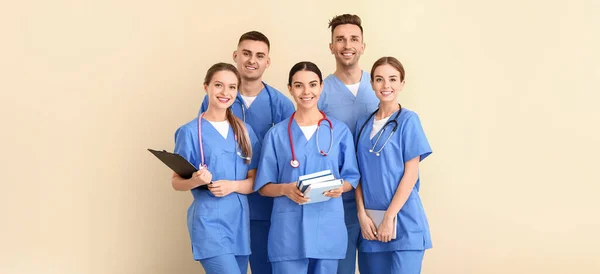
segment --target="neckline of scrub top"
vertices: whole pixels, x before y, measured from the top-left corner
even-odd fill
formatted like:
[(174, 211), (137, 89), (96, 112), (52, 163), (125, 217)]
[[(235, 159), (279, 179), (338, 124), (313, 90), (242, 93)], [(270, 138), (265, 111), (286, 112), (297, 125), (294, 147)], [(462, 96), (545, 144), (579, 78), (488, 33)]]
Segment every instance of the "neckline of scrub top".
[[(263, 96), (268, 96), (266, 89), (266, 83), (263, 88), (254, 98), (253, 103), (258, 100), (261, 100)], [(246, 109), (246, 112), (250, 111), (250, 110), (254, 104), (252, 104), (249, 106), (247, 105), (243, 99), (241, 92), (238, 92), (238, 96), (236, 96), (236, 100), (237, 98), (241, 104), (242, 103)], [(253, 97), (245, 96), (251, 98)]]
[[(370, 134), (364, 134), (365, 132), (364, 131), (362, 135), (361, 133), (361, 138), (366, 137), (370, 144), (369, 149), (374, 145), (376, 141), (378, 136), (384, 128), (386, 128), (386, 134), (390, 133), (393, 127), (393, 124), (388, 124), (387, 127), (382, 127), (382, 128), (378, 130), (376, 134), (375, 134), (371, 139)], [(402, 112), (398, 116), (396, 121), (400, 128), (401, 120), (403, 116), (403, 115), (406, 111), (402, 106), (401, 108), (391, 114), (389, 118), (386, 122), (386, 123), (392, 120), (393, 120), (393, 116), (395, 116), (397, 112), (402, 110)], [(371, 128), (372, 129), (375, 119), (376, 114), (375, 116), (374, 114), (373, 117), (367, 121), (366, 120), (367, 123), (365, 127), (365, 129)], [(388, 136), (386, 135), (387, 136), (382, 136), (381, 139), (385, 140)], [(394, 133), (394, 134), (398, 134), (398, 130)]]
[(361, 69), (361, 78), (359, 82), (359, 85), (358, 90), (356, 95), (355, 96), (346, 85), (346, 84), (339, 79), (335, 74), (330, 74), (333, 78), (336, 85), (340, 86), (340, 88), (336, 88), (343, 96), (347, 97), (353, 101), (359, 100), (359, 102), (360, 102), (364, 101), (359, 99), (364, 94), (365, 86), (370, 84), (369, 80), (365, 81), (366, 77), (367, 76), (365, 71)]

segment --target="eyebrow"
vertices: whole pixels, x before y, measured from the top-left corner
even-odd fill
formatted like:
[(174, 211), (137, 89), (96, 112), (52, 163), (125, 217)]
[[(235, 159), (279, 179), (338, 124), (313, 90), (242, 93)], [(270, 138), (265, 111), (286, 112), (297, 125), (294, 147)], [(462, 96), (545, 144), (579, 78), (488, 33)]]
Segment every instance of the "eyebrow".
[(215, 85), (217, 83), (224, 85), (233, 86), (237, 86), (237, 84), (235, 83), (225, 84), (225, 83), (218, 80), (214, 80)]
[[(252, 54), (252, 51), (251, 51), (247, 49), (242, 49), (242, 52), (246, 52)], [(261, 54), (266, 55), (266, 53), (264, 52), (256, 52), (256, 54)]]
[[(379, 75), (375, 75), (374, 79), (375, 78), (385, 78), (383, 76)], [(391, 75), (390, 78), (398, 78), (398, 76), (396, 75)]]

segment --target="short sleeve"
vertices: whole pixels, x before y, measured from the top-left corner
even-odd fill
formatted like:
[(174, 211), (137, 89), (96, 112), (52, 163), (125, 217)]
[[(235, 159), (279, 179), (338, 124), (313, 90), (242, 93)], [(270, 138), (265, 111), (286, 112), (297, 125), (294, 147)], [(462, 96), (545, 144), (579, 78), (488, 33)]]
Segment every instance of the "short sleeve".
[(281, 94), (280, 103), (280, 114), (281, 114), (278, 120), (275, 120), (275, 123), (288, 119), (294, 113), (295, 109), (295, 107), (290, 99), (282, 95)]
[(254, 184), (254, 191), (257, 191), (265, 185), (269, 183), (273, 183), (277, 181), (278, 175), (277, 155), (275, 149), (274, 136), (274, 132), (272, 127), (267, 133), (262, 143), (262, 147), (257, 169), (257, 173)]
[(257, 168), (260, 157), (261, 151), (261, 143), (250, 125), (246, 124), (246, 127), (252, 148), (252, 157), (248, 168), (249, 170)]
[(198, 114), (199, 115), (204, 112), (208, 109), (208, 95), (205, 95), (205, 96), (201, 105), (201, 107)]
[(357, 187), (360, 177), (354, 143), (354, 140), (351, 133), (349, 129), (344, 125), (344, 129), (341, 134), (340, 139), (339, 167), (341, 179), (343, 179), (349, 183), (355, 188)]
[(321, 110), (327, 114), (327, 108), (326, 110), (325, 105), (327, 98), (327, 90), (326, 92), (327, 83), (324, 83), (324, 85), (317, 104), (319, 110)]
[(414, 114), (407, 119), (406, 123), (403, 128), (402, 133), (402, 150), (404, 162), (406, 162), (420, 155), (420, 161), (424, 160), (427, 157), (432, 153), (432, 150), (423, 129), (418, 115)]
[[(175, 131), (175, 144), (174, 153), (180, 155), (189, 162), (193, 164), (198, 163), (196, 156), (194, 152), (194, 147), (193, 140), (194, 140), (192, 131), (187, 127), (181, 127)], [(195, 167), (198, 168), (198, 166)]]
[[(359, 118), (356, 123), (355, 127), (356, 131), (354, 135), (354, 142), (355, 146), (357, 145), (359, 141), (358, 138), (360, 137), (359, 134), (364, 134), (364, 130), (363, 126), (367, 126), (365, 124), (365, 122), (367, 118)], [(363, 132), (359, 131), (362, 129), (360, 128), (363, 128)]]

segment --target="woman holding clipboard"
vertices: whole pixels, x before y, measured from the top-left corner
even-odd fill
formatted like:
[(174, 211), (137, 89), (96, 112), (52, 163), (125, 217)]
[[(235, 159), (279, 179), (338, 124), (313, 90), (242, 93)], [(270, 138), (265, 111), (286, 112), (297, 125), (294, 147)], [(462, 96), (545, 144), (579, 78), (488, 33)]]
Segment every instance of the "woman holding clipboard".
[[(204, 80), (204, 88), (208, 95), (209, 105), (206, 111), (197, 118), (178, 128), (175, 134), (175, 153), (180, 155), (199, 169), (190, 179), (184, 179), (174, 172), (172, 179), (173, 189), (181, 191), (191, 191), (194, 199), (188, 210), (187, 221), (194, 259), (201, 263), (207, 274), (228, 273), (246, 274), (250, 252), (249, 219), (249, 209), (246, 194), (253, 193), (253, 186), (260, 149), (260, 143), (253, 131), (249, 126), (233, 115), (230, 108), (236, 98), (241, 79), (235, 67), (229, 64), (217, 63), (209, 69)], [(208, 190), (197, 188), (208, 184)]]

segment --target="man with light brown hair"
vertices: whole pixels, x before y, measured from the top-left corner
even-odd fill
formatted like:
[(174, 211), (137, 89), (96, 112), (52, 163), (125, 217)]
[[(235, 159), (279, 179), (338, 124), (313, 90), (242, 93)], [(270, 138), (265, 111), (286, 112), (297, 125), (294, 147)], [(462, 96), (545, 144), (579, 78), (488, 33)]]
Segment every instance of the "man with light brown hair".
[[(331, 41), (329, 45), (330, 50), (336, 61), (336, 71), (325, 78), (323, 90), (319, 102), (319, 109), (325, 112), (329, 116), (342, 121), (348, 126), (352, 133), (356, 135), (356, 123), (359, 118), (368, 115), (377, 109), (379, 101), (372, 90), (369, 73), (361, 69), (359, 63), (360, 56), (364, 53), (366, 45), (363, 39), (362, 19), (358, 15), (344, 14), (333, 18), (329, 23), (331, 30)], [(348, 238), (347, 256), (339, 261), (337, 274), (355, 274), (357, 246), (360, 236), (360, 225), (358, 221), (355, 195), (356, 191), (352, 190), (343, 194), (343, 200)]]

